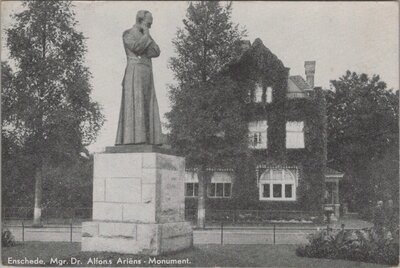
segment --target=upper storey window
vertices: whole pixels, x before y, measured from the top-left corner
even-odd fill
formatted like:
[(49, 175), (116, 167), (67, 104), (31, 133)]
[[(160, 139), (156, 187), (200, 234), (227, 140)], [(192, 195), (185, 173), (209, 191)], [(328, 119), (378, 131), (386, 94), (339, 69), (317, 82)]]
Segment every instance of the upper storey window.
[(255, 149), (266, 149), (267, 147), (267, 130), (268, 126), (266, 120), (262, 120), (264, 121), (255, 121), (249, 122), (249, 147)]
[(257, 83), (256, 86), (254, 96), (255, 102), (258, 103), (263, 102), (264, 100), (263, 98), (265, 93), (265, 102), (267, 103), (271, 103), (272, 101), (272, 87), (267, 87), (264, 94), (264, 90), (261, 83)]
[(272, 87), (267, 87), (266, 92), (266, 101), (267, 103), (271, 103), (272, 101)]
[(262, 85), (258, 83), (257, 85), (256, 83), (255, 96), (255, 102), (260, 103), (258, 102), (262, 102), (263, 90)]
[(286, 123), (286, 148), (290, 149), (305, 148), (304, 141), (304, 124), (301, 120), (300, 122), (296, 121), (291, 121)]

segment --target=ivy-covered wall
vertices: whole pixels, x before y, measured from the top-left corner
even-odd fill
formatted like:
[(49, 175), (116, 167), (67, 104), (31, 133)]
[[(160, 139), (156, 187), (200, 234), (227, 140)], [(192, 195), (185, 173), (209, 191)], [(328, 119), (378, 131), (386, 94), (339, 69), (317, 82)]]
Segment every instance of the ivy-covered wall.
[[(321, 89), (314, 89), (307, 98), (287, 99), (286, 95), (289, 71), (283, 64), (269, 49), (265, 47), (260, 39), (256, 39), (251, 48), (244, 53), (239, 61), (230, 65), (227, 73), (239, 83), (243, 85), (242, 90), (249, 91), (250, 99), (254, 97), (254, 90), (257, 83), (262, 85), (264, 94), (263, 98), (264, 102), (256, 103), (250, 101), (247, 105), (247, 117), (248, 121), (268, 120), (267, 138), (267, 150), (253, 150), (234, 168), (235, 173), (231, 198), (211, 199), (207, 200), (209, 208), (218, 209), (264, 209), (321, 211), (323, 202), (323, 194), (325, 190), (324, 173), (326, 165), (326, 103), (324, 93)], [(257, 164), (298, 166), (300, 177), (296, 193), (297, 201), (260, 201), (256, 175), (256, 168)], [(305, 149), (286, 149), (286, 121), (304, 121)], [(265, 92), (267, 87), (273, 87), (272, 103), (265, 103)], [(196, 200), (186, 198), (186, 208), (196, 208)]]

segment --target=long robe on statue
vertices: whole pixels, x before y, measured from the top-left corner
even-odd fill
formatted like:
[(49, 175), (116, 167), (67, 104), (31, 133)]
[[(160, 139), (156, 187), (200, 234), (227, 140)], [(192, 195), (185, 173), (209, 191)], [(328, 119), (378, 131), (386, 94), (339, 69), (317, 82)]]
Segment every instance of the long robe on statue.
[(127, 57), (127, 64), (122, 84), (122, 99), (116, 140), (115, 145), (130, 144), (161, 144), (161, 126), (158, 105), (155, 92), (151, 58), (160, 56), (160, 50), (158, 46), (150, 36), (143, 33), (139, 26), (135, 25), (131, 29), (127, 30), (123, 33), (123, 41), (125, 50)]

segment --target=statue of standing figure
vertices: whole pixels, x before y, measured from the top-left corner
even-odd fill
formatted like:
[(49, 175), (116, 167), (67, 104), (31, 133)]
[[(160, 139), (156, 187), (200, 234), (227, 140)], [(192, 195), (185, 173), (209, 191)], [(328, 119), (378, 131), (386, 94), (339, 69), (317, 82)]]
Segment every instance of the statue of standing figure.
[(159, 57), (160, 53), (160, 49), (151, 36), (149, 30), (151, 27), (153, 20), (152, 14), (144, 9), (137, 12), (136, 23), (131, 29), (126, 30), (123, 34), (123, 41), (125, 50), (127, 57), (127, 64), (122, 84), (122, 99), (116, 140), (115, 145), (134, 144), (161, 144), (161, 125), (158, 105), (155, 92), (151, 58)]

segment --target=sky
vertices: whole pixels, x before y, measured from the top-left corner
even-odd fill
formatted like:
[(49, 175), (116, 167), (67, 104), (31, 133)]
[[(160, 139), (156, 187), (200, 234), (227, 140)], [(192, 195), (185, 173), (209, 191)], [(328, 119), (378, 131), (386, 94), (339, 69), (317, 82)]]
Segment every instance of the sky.
[[(252, 42), (258, 37), (290, 70), (290, 75), (304, 75), (304, 61), (316, 60), (315, 85), (328, 89), (330, 85), (329, 81), (340, 77), (348, 70), (371, 75), (376, 73), (387, 83), (389, 88), (399, 89), (399, 43), (398, 2), (286, 2), (238, 1), (233, 3), (232, 21), (247, 29), (248, 34), (247, 39)], [(102, 106), (106, 121), (98, 136), (97, 141), (88, 147), (91, 152), (102, 152), (105, 147), (114, 145), (122, 91), (121, 84), (126, 64), (126, 58), (122, 42), (122, 34), (124, 30), (131, 28), (135, 21), (136, 11), (143, 9), (151, 11), (154, 19), (150, 33), (160, 47), (161, 53), (160, 57), (153, 59), (153, 72), (162, 123), (166, 122), (164, 114), (170, 110), (168, 95), (168, 84), (175, 84), (172, 71), (168, 67), (168, 62), (171, 57), (176, 55), (172, 43), (178, 28), (182, 28), (188, 5), (186, 1), (169, 2), (135, 1), (74, 1), (76, 18), (79, 23), (77, 28), (85, 34), (87, 47), (86, 64), (91, 70), (93, 77), (91, 83), (93, 87), (92, 98)], [(2, 60), (7, 60), (8, 52), (5, 43), (4, 29), (10, 26), (13, 22), (9, 14), (23, 10), (19, 1), (2, 1), (1, 6), (2, 45), (1, 52)]]

